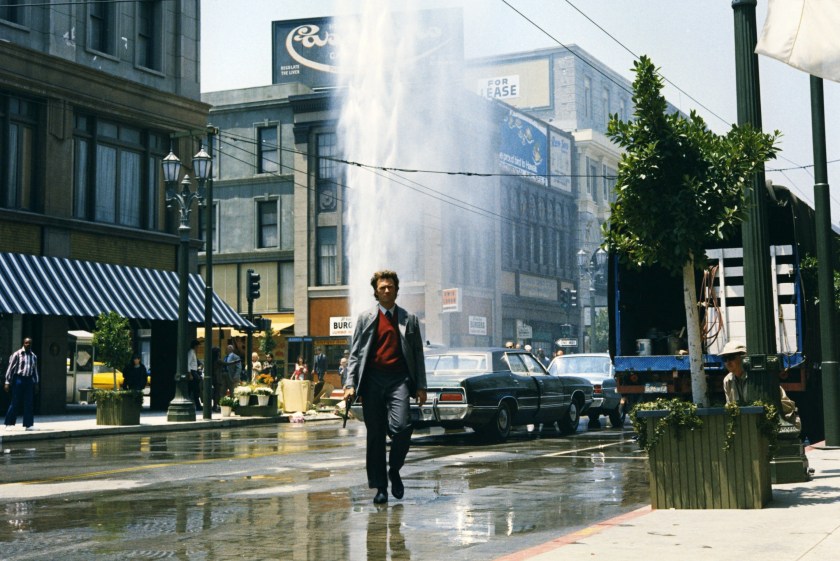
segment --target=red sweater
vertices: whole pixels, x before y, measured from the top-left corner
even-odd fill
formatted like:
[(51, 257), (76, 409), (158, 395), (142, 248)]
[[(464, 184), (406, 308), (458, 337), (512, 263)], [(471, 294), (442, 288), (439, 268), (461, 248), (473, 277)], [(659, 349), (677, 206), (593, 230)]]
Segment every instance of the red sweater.
[(397, 326), (395, 317), (390, 322), (380, 308), (378, 318), (377, 325), (376, 338), (374, 344), (374, 353), (370, 360), (370, 366), (381, 371), (399, 371), (404, 370), (402, 359), (403, 359), (400, 340), (400, 335)]

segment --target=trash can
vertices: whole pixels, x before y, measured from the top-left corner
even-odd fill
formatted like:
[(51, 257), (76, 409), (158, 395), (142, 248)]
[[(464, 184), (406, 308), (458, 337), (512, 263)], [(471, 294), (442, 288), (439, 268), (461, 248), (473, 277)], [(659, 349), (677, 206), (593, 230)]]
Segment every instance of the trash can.
[(283, 397), (283, 410), (285, 413), (298, 412), (304, 412), (309, 409), (313, 401), (313, 387), (311, 382), (306, 380), (295, 380), (283, 379), (281, 382), (281, 389)]

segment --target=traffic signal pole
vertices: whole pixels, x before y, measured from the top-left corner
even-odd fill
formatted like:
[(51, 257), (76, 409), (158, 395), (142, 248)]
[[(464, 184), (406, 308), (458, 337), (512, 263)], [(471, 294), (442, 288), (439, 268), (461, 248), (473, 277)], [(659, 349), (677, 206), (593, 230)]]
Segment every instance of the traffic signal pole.
[[(246, 270), (246, 294), (248, 305), (248, 318), (252, 325), (254, 320), (253, 307), (253, 302), (260, 297), (260, 275), (252, 269)], [(246, 353), (247, 375), (250, 380), (252, 372), (252, 358), (253, 328), (249, 326), (247, 329), (247, 342)]]

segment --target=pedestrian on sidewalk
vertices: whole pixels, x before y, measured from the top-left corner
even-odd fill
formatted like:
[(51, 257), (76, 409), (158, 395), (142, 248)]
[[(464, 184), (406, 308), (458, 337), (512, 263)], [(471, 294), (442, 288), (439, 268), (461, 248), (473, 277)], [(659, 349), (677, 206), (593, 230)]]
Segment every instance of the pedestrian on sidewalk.
[(146, 386), (148, 373), (146, 367), (142, 364), (140, 354), (133, 354), (130, 362), (123, 372), (123, 383), (122, 388), (124, 389), (140, 391), (144, 390)]
[(323, 382), (327, 366), (327, 359), (321, 347), (315, 350), (317, 351), (316, 355), (313, 360), (313, 382)]
[(189, 392), (194, 402), (197, 411), (202, 410), (202, 404), (200, 400), (201, 390), (201, 382), (202, 378), (200, 373), (196, 350), (200, 343), (196, 338), (191, 342), (188, 354), (187, 363), (188, 373), (188, 386)]
[[(355, 325), (346, 377), (343, 381), (345, 401), (358, 394), (361, 398), (367, 434), (366, 469), (369, 487), (377, 490), (373, 503), (380, 504), (388, 502), (388, 482), (390, 479), (392, 496), (400, 500), (404, 494), (404, 486), (399, 473), (406, 459), (413, 430), (410, 417), (410, 397), (414, 395), (421, 406), (426, 402), (426, 376), (423, 351), (423, 341), (417, 316), (396, 305), (399, 283), (397, 273), (388, 269), (375, 272), (370, 282), (378, 305), (359, 315)], [(386, 434), (391, 440), (390, 454), (386, 469)]]
[(220, 395), (234, 395), (234, 388), (239, 385), (241, 379), (242, 365), (241, 358), (235, 352), (233, 345), (227, 345), (227, 354), (224, 359), (224, 366), (222, 369), (222, 383), (220, 389)]
[(38, 386), (39, 380), (37, 357), (31, 349), (32, 340), (27, 336), (23, 342), (23, 347), (11, 355), (9, 365), (6, 371), (4, 389), (7, 393), (11, 391), (11, 401), (5, 419), (5, 425), (7, 429), (15, 425), (19, 411), (22, 409), (24, 430), (33, 430), (34, 420), (34, 396)]

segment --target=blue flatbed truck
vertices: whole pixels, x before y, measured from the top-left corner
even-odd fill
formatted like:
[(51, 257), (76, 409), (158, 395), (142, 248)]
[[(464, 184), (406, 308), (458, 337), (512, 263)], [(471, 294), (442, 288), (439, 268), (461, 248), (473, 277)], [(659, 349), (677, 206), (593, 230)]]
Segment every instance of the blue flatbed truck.
[[(691, 399), (690, 365), (685, 338), (685, 317), (681, 276), (674, 276), (659, 266), (636, 268), (623, 263), (614, 253), (609, 260), (608, 299), (610, 326), (609, 350), (614, 362), (618, 389), (628, 404), (660, 397), (680, 397)], [(776, 352), (781, 362), (780, 384), (797, 404), (803, 424), (803, 435), (815, 442), (823, 439), (822, 391), (819, 367), (821, 361), (816, 278), (816, 272), (803, 271), (802, 263), (806, 256), (816, 256), (813, 210), (782, 186), (767, 186), (769, 229)], [(723, 403), (722, 381), (726, 371), (718, 354), (729, 338), (745, 341), (743, 264), (740, 229), (706, 251), (707, 268), (695, 276), (704, 342), (703, 363), (712, 404)]]

